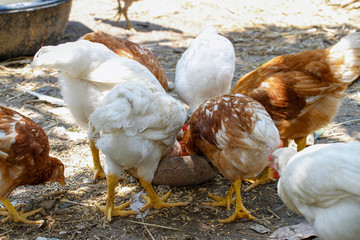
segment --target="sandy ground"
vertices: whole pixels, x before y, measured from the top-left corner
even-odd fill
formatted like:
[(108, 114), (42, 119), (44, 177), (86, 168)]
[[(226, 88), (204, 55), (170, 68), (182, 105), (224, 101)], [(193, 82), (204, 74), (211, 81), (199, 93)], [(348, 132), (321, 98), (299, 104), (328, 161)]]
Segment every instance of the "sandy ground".
[[(1, 104), (19, 111), (36, 121), (48, 134), (51, 145), (51, 153), (62, 160), (66, 167), (67, 186), (63, 188), (55, 184), (47, 184), (43, 186), (17, 188), (9, 198), (15, 203), (25, 202), (27, 211), (41, 206), (44, 210), (34, 218), (46, 220), (42, 227), (30, 226), (9, 222), (0, 224), (0, 239), (34, 239), (41, 237), (64, 239), (260, 239), (266, 239), (276, 230), (282, 227), (304, 222), (303, 218), (288, 210), (278, 197), (276, 191), (276, 183), (264, 185), (248, 193), (243, 193), (244, 205), (257, 217), (258, 221), (238, 220), (229, 224), (219, 224), (217, 220), (225, 218), (232, 213), (220, 208), (206, 207), (201, 203), (210, 200), (206, 197), (208, 192), (224, 195), (231, 184), (220, 175), (200, 185), (184, 187), (172, 187), (173, 192), (170, 201), (182, 200), (191, 202), (188, 207), (160, 210), (152, 210), (144, 217), (114, 218), (110, 224), (106, 222), (102, 213), (93, 206), (95, 202), (106, 203), (106, 180), (93, 183), (91, 170), (92, 164), (90, 152), (87, 143), (87, 133), (74, 122), (66, 107), (60, 107), (40, 100), (20, 89), (24, 88), (54, 97), (61, 98), (57, 81), (58, 73), (50, 70), (30, 70), (27, 64), (0, 64), (0, 100)], [(242, 1), (228, 0), (222, 1), (188, 0), (172, 1), (160, 0), (135, 2), (129, 9), (129, 16), (136, 31), (128, 31), (123, 18), (117, 23), (114, 18), (117, 1), (74, 0), (68, 24), (61, 42), (73, 41), (88, 32), (100, 30), (141, 44), (151, 49), (163, 65), (171, 86), (174, 79), (176, 63), (191, 41), (207, 25), (216, 25), (220, 33), (231, 40), (236, 50), (236, 67), (234, 83), (244, 74), (254, 69), (277, 55), (328, 47), (350, 32), (360, 30), (360, 17), (359, 2), (333, 0), (329, 1), (312, 0), (302, 1)], [(339, 113), (332, 123), (320, 131), (322, 135), (315, 142), (346, 142), (360, 139), (359, 126), (360, 101), (359, 84), (355, 82), (348, 90)], [(125, 180), (117, 187), (116, 202), (123, 202), (143, 190), (134, 178), (125, 173)], [(300, 238), (291, 230), (285, 238), (276, 237), (272, 239), (304, 239), (313, 235), (305, 233)], [(156, 186), (157, 191), (163, 193), (170, 188), (166, 186)]]

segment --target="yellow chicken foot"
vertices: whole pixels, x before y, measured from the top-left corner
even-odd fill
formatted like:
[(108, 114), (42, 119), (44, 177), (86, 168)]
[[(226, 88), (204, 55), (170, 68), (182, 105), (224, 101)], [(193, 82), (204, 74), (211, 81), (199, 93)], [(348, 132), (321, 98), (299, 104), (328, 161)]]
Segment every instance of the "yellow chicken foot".
[[(0, 216), (8, 216), (9, 214), (7, 209), (5, 208), (0, 208)], [(17, 208), (26, 205), (23, 203), (21, 203), (14, 206), (13, 204), (13, 206), (17, 211)]]
[(234, 190), (235, 188), (236, 200), (236, 207), (234, 212), (233, 215), (229, 218), (223, 220), (219, 220), (220, 223), (228, 223), (233, 221), (239, 218), (247, 218), (251, 220), (255, 220), (256, 218), (253, 216), (251, 214), (244, 206), (242, 202), (240, 189), (242, 180), (240, 178), (232, 183)]
[(7, 211), (5, 213), (5, 209), (1, 209), (0, 211), (1, 211), (0, 215), (4, 216), (8, 216), (2, 220), (2, 223), (4, 223), (8, 221), (8, 220), (12, 220), (15, 222), (21, 222), (27, 224), (35, 224), (39, 225), (43, 223), (44, 222), (43, 220), (35, 221), (28, 220), (26, 219), (27, 217), (35, 214), (42, 210), (42, 208), (37, 209), (26, 213), (23, 212), (26, 210), (22, 210), (19, 212), (14, 208), (20, 205), (13, 206), (10, 201), (6, 198), (7, 199), (0, 199), (0, 200), (3, 204), (5, 207)]
[(274, 170), (268, 166), (261, 172), (260, 176), (256, 177), (254, 181), (252, 180), (246, 179), (246, 181), (253, 181), (253, 182), (250, 186), (245, 189), (245, 192), (247, 192), (254, 188), (258, 186), (266, 183), (267, 182), (273, 182), (275, 181), (274, 176)]
[(307, 141), (307, 137), (302, 137), (304, 138), (298, 138), (294, 140), (297, 145), (297, 150), (298, 152), (302, 150), (306, 147)]
[(111, 221), (113, 216), (120, 216), (125, 217), (131, 215), (137, 214), (137, 211), (129, 210), (123, 210), (130, 205), (131, 201), (129, 201), (116, 207), (114, 207), (114, 202), (115, 188), (118, 183), (118, 180), (116, 175), (115, 174), (111, 174), (109, 173), (107, 177), (107, 196), (108, 194), (107, 202), (105, 207), (103, 207), (96, 203), (95, 204), (96, 207), (105, 214), (106, 217), (109, 222)]
[(204, 203), (204, 205), (211, 206), (216, 206), (214, 207), (221, 206), (226, 207), (228, 211), (229, 210), (231, 205), (235, 200), (235, 198), (232, 198), (234, 191), (234, 187), (231, 185), (225, 197), (223, 198), (209, 193), (208, 195), (209, 197), (214, 199), (216, 201), (214, 202)]
[(92, 139), (89, 139), (89, 143), (93, 159), (94, 165), (94, 171), (93, 169), (94, 175), (94, 181), (96, 181), (98, 179), (104, 179), (106, 176), (104, 171), (102, 167), (100, 162), (99, 149), (96, 148), (95, 143)]
[(159, 198), (157, 194), (155, 192), (150, 182), (145, 181), (144, 178), (140, 177), (139, 179), (141, 184), (145, 189), (147, 192), (149, 197), (145, 197), (145, 198), (147, 202), (141, 209), (141, 211), (145, 211), (147, 209), (151, 207), (157, 209), (163, 208), (167, 208), (181, 206), (185, 206), (189, 204), (189, 203), (184, 202), (174, 203), (166, 203), (167, 198), (171, 195), (171, 190), (167, 193), (161, 198)]

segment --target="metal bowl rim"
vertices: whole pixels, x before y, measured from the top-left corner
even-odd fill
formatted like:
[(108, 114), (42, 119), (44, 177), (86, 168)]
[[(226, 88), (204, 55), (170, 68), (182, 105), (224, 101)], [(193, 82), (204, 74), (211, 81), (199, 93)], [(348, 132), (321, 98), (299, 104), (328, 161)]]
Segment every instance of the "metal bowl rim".
[(4, 5), (0, 5), (0, 14), (5, 13), (12, 13), (28, 11), (32, 11), (45, 8), (54, 7), (65, 3), (70, 1), (72, 0), (40, 0), (36, 1), (33, 1), (21, 3), (10, 4)]

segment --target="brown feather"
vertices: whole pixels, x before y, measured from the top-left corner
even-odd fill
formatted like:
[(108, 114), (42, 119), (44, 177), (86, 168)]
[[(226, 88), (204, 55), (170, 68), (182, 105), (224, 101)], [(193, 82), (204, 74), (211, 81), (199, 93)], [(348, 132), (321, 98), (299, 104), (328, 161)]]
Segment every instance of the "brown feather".
[(153, 55), (151, 51), (131, 41), (124, 39), (117, 38), (109, 34), (100, 31), (96, 32), (88, 33), (81, 37), (80, 39), (103, 44), (120, 56), (128, 58), (134, 60), (138, 62), (149, 69), (158, 80), (166, 92), (169, 84), (168, 83), (165, 71), (160, 63), (157, 58)]
[(10, 109), (0, 106), (0, 132), (2, 136), (0, 138), (0, 150), (2, 153), (0, 157), (0, 198), (6, 198), (15, 187), (23, 185), (36, 185), (51, 181), (64, 180), (64, 166), (60, 160), (49, 156), (49, 141), (43, 129), (30, 119)]
[[(344, 41), (337, 45), (332, 52), (332, 47), (328, 49), (321, 49), (306, 51), (298, 53), (279, 56), (267, 62), (257, 69), (243, 76), (232, 88), (231, 93), (240, 93), (248, 96), (260, 102), (270, 114), (279, 130), (281, 138), (285, 140), (292, 139), (302, 138), (331, 122), (337, 112), (344, 93), (351, 81), (355, 80), (360, 73), (359, 58), (360, 49), (352, 46)], [(346, 65), (346, 56), (350, 56), (349, 66)], [(344, 52), (352, 50), (351, 54)], [(353, 45), (357, 46), (359, 43), (355, 42)], [(344, 48), (343, 52), (339, 51)]]

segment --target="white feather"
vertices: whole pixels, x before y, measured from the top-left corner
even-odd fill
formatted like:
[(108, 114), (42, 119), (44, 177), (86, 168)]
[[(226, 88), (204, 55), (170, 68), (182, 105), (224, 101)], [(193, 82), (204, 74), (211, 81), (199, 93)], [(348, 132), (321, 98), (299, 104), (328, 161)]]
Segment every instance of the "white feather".
[(88, 118), (92, 112), (100, 106), (104, 97), (116, 84), (136, 81), (140, 82), (149, 88), (155, 89), (159, 91), (164, 91), (159, 82), (148, 69), (136, 61), (123, 57), (119, 56), (102, 44), (83, 40), (62, 44), (55, 46), (49, 46), (43, 47), (37, 52), (31, 65), (33, 67), (48, 67), (60, 70), (60, 83), (61, 91), (65, 101), (77, 122), (83, 126), (87, 127)]
[[(103, 101), (103, 105), (91, 114), (89, 121), (90, 128), (89, 137), (94, 138), (100, 134), (96, 141), (97, 146), (107, 157), (106, 165), (110, 162), (123, 168), (128, 168), (137, 167), (139, 176), (144, 177), (146, 181), (151, 182), (155, 171), (161, 158), (171, 150), (175, 142), (176, 136), (185, 122), (186, 116), (186, 111), (182, 104), (177, 100), (168, 95), (163, 91), (157, 91), (153, 89), (146, 88), (143, 84), (133, 82), (129, 83), (119, 84), (110, 91)], [(106, 167), (107, 170), (114, 174), (118, 174), (117, 169)]]
[(235, 52), (232, 43), (226, 38), (218, 34), (217, 33), (215, 27), (206, 27), (193, 41), (190, 46), (183, 54), (176, 67), (175, 88), (179, 96), (184, 102), (190, 106), (193, 112), (202, 102), (211, 97), (229, 93), (235, 69)]
[(329, 240), (336, 239), (357, 239), (360, 234), (360, 142), (353, 142), (351, 143), (319, 144), (309, 147), (298, 153), (290, 153), (286, 148), (276, 150), (273, 154), (275, 161), (275, 165), (281, 175), (278, 185), (278, 191), (280, 197), (290, 209), (304, 216), (310, 223), (314, 224), (315, 229), (318, 233), (320, 238)]

